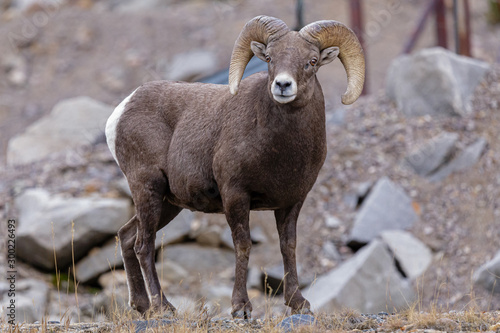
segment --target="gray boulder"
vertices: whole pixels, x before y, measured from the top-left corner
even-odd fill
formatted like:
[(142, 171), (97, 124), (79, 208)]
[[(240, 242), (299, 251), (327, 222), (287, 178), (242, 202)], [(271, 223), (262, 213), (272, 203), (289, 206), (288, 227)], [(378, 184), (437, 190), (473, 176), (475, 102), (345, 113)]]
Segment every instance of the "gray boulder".
[(20, 54), (12, 54), (6, 53), (0, 61), (0, 67), (5, 74), (6, 80), (9, 84), (15, 87), (21, 87), (25, 85), (28, 79), (28, 67), (26, 59)]
[(19, 225), (17, 231), (17, 255), (22, 259), (40, 268), (50, 270), (54, 270), (54, 251), (57, 258), (58, 268), (63, 269), (69, 266), (72, 262), (72, 250), (76, 261), (83, 257), (89, 250), (115, 235), (118, 230), (130, 217), (131, 205), (129, 200), (98, 197), (74, 198), (69, 198), (59, 195), (51, 195), (43, 189), (29, 189), (15, 199), (15, 205), (19, 213)]
[(386, 230), (408, 229), (418, 220), (418, 216), (413, 208), (411, 199), (407, 195), (402, 188), (391, 181), (388, 178), (384, 177), (377, 182), (364, 200), (360, 209), (355, 218), (353, 226), (348, 239), (348, 245), (356, 249), (368, 243), (375, 238), (382, 232)]
[[(269, 240), (267, 235), (261, 226), (256, 226), (251, 229), (251, 239), (253, 244), (265, 243)], [(231, 230), (229, 226), (226, 226), (220, 234), (220, 244), (223, 246), (234, 250), (234, 245)]]
[(78, 262), (76, 266), (76, 277), (79, 282), (84, 283), (97, 279), (101, 274), (109, 271), (115, 268), (119, 268), (123, 266), (123, 262), (120, 245), (116, 240), (111, 240), (102, 247), (92, 249), (88, 254), (88, 255)]
[(180, 265), (180, 264), (169, 259), (164, 259), (156, 263), (156, 268), (160, 281), (165, 281), (171, 284), (177, 284), (181, 281), (189, 277), (189, 272)]
[(199, 231), (199, 232), (196, 236), (196, 241), (201, 245), (216, 247), (218, 247), (221, 243), (222, 228), (220, 226), (216, 225), (211, 225), (213, 226), (208, 226)]
[(432, 262), (432, 253), (428, 247), (408, 232), (399, 230), (392, 230), (388, 231), (384, 231), (381, 235), (382, 241), (387, 245), (406, 277), (413, 280), (421, 276), (426, 270)]
[(463, 151), (458, 154), (458, 156), (442, 167), (429, 177), (429, 181), (435, 182), (440, 181), (444, 179), (454, 172), (462, 171), (470, 168), (479, 161), (479, 160), (486, 148), (488, 143), (484, 138), (480, 138), (475, 142), (465, 148)]
[(312, 327), (316, 325), (316, 320), (313, 316), (305, 314), (296, 314), (286, 318), (279, 323), (276, 327), (280, 329), (280, 332), (286, 333), (293, 332), (300, 329), (302, 327)]
[(233, 251), (226, 249), (202, 246), (195, 243), (188, 243), (186, 244), (179, 244), (167, 246), (162, 250), (158, 257), (162, 260), (167, 260), (172, 261), (179, 265), (188, 272), (192, 276), (206, 275), (217, 274), (226, 269), (230, 268), (234, 268), (235, 260)]
[(124, 269), (116, 269), (109, 272), (107, 272), (98, 277), (98, 284), (104, 289), (109, 289), (113, 290), (115, 287), (120, 286), (126, 286), (127, 284), (126, 273)]
[(399, 110), (408, 116), (418, 116), (429, 115), (442, 117), (447, 116), (458, 116), (467, 114), (471, 112), (471, 97), (476, 87), (490, 67), (487, 63), (474, 59), (458, 55), (445, 49), (437, 47), (423, 50), (411, 55), (404, 55), (394, 59), (388, 70), (386, 81), (386, 95), (395, 102)]
[(257, 289), (263, 291), (264, 289), (264, 285), (262, 279), (262, 269), (258, 267), (251, 266), (250, 265), (248, 269), (247, 280), (247, 289)]
[(171, 304), (177, 309), (178, 316), (191, 316), (196, 313), (199, 313), (199, 310), (203, 307), (202, 304), (203, 300), (195, 299), (189, 297), (183, 296), (174, 296), (168, 295), (168, 299)]
[[(87, 256), (80, 260), (76, 266), (76, 275), (78, 280), (83, 283), (89, 282), (95, 280), (102, 274), (114, 268), (118, 268), (123, 266), (123, 260), (120, 245), (116, 243), (116, 239), (112, 239), (103, 246), (92, 249)], [(162, 229), (157, 232), (156, 237), (155, 246), (157, 250), (163, 246), (183, 241), (188, 236), (190, 229), (190, 225), (194, 215), (191, 211), (183, 210), (178, 216)]]
[(411, 304), (414, 298), (414, 292), (408, 280), (402, 277), (395, 267), (393, 258), (380, 240), (375, 240), (359, 251), (351, 258), (333, 270), (321, 276), (305, 291), (304, 296), (310, 301), (313, 311), (331, 313), (347, 308), (355, 309), (365, 313), (375, 313), (395, 309), (400, 309)]
[(234, 245), (233, 241), (232, 234), (231, 230), (229, 226), (226, 226), (222, 232), (220, 236), (220, 240), (221, 244), (222, 245), (226, 247), (234, 250)]
[(459, 137), (457, 133), (445, 132), (429, 140), (419, 147), (411, 152), (406, 156), (405, 161), (416, 173), (422, 176), (427, 176), (435, 171), (447, 161), (453, 152), (456, 143)]
[(50, 114), (42, 118), (31, 125), (22, 133), (9, 140), (7, 150), (7, 161), (9, 165), (13, 165), (26, 164), (43, 159), (51, 154), (62, 152), (95, 142), (104, 132), (106, 121), (114, 109), (110, 106), (102, 103), (88, 97), (77, 97), (61, 101), (56, 104)]
[(217, 69), (217, 58), (214, 52), (206, 50), (196, 50), (193, 51), (177, 54), (166, 67), (165, 74), (165, 79), (171, 80), (188, 81), (192, 81), (213, 74)]
[(155, 11), (162, 8), (167, 8), (174, 0), (129, 0), (127, 1), (116, 1), (116, 9), (121, 12), (132, 13), (143, 11)]
[[(282, 262), (280, 264), (270, 267), (262, 269), (260, 279), (259, 289), (262, 291), (269, 291), (269, 287), (271, 289), (273, 294), (279, 294), (283, 293), (284, 271), (284, 266)], [(299, 280), (299, 287), (302, 288), (307, 286), (311, 281), (306, 281), (303, 277), (302, 271), (302, 267), (298, 263), (297, 269)]]
[(213, 312), (218, 313), (231, 313), (231, 302), (233, 289), (232, 286), (225, 285), (218, 283), (214, 285), (205, 284), (202, 289), (202, 294), (210, 304)]
[(46, 314), (48, 302), (49, 288), (45, 282), (34, 279), (28, 279), (16, 281), (16, 298), (15, 296), (16, 304), (16, 322), (21, 323), (33, 323), (36, 321), (42, 321)]
[(474, 274), (473, 277), (474, 284), (482, 287), (489, 291), (489, 292), (500, 293), (500, 251), (496, 253), (494, 258), (480, 267), (478, 269)]
[(184, 209), (166, 226), (158, 231), (156, 235), (155, 245), (156, 249), (160, 248), (167, 245), (181, 242), (187, 238), (190, 232), (191, 224), (195, 217), (195, 214), (191, 211)]

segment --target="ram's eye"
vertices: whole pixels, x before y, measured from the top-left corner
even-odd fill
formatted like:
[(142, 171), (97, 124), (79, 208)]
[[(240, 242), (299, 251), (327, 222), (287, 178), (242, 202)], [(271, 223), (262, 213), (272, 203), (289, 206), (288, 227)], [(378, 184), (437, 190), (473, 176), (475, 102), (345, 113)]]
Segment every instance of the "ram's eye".
[(309, 65), (315, 66), (317, 64), (318, 60), (317, 58), (312, 58), (309, 63), (311, 64)]
[(268, 64), (271, 60), (271, 57), (268, 55), (267, 56), (266, 54), (265, 59)]

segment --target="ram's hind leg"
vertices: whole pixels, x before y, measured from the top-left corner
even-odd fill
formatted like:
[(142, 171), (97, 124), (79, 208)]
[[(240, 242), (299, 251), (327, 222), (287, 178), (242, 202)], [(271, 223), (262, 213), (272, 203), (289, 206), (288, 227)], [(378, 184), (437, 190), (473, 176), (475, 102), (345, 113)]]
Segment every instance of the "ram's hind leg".
[[(124, 262), (129, 290), (129, 305), (134, 309), (143, 314), (148, 310), (150, 306), (149, 297), (145, 285), (140, 265), (135, 252), (134, 248), (137, 237), (137, 229), (139, 221), (136, 215), (117, 232), (120, 240), (122, 255)], [(163, 204), (161, 221), (158, 230), (162, 228), (170, 222), (181, 210), (180, 208), (169, 204), (168, 201), (164, 201)], [(170, 303), (167, 301), (164, 305), (168, 307)]]
[(137, 233), (134, 248), (149, 297), (150, 304), (153, 310), (158, 311), (166, 310), (172, 312), (176, 311), (174, 306), (170, 303), (162, 292), (155, 265), (155, 245), (156, 231), (168, 223), (180, 212), (181, 208), (172, 205), (163, 199), (168, 186), (167, 180), (161, 172), (157, 176), (149, 174), (148, 176), (136, 178), (145, 181), (131, 182), (131, 189), (136, 207), (138, 222)]
[(139, 221), (136, 215), (118, 231), (118, 236), (120, 240), (120, 244), (126, 273), (129, 292), (129, 306), (143, 314), (147, 311), (150, 305), (148, 295), (145, 286), (140, 266), (136, 256), (134, 248)]

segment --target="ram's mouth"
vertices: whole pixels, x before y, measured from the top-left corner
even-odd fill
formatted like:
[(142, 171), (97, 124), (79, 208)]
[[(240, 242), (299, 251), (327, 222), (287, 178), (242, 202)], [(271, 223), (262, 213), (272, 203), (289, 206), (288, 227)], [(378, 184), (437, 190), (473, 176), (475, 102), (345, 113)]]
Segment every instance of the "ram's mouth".
[(277, 94), (273, 94), (273, 97), (275, 101), (281, 104), (285, 104), (291, 102), (296, 99), (296, 94), (289, 95)]

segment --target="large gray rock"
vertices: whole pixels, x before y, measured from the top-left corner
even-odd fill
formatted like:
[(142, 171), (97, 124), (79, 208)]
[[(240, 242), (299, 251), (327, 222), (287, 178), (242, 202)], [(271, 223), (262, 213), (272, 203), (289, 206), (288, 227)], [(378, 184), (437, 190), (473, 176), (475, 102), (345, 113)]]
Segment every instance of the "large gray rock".
[[(279, 264), (271, 267), (263, 268), (261, 272), (260, 281), (258, 288), (262, 291), (267, 291), (272, 290), (272, 294), (279, 294), (283, 293), (283, 285), (285, 276), (284, 273), (284, 267), (283, 262)], [(297, 271), (299, 279), (299, 287), (302, 288), (307, 286), (312, 281), (306, 281), (303, 276), (302, 272), (302, 268), (299, 263), (297, 266)]]
[[(34, 279), (16, 280), (15, 311), (15, 315), (16, 323), (32, 323), (36, 321), (41, 321), (46, 315), (49, 292), (49, 287), (45, 282)], [(10, 298), (5, 294), (0, 293), (3, 298), (0, 304), (0, 309), (5, 308), (3, 313), (0, 311), (2, 318), (7, 318), (8, 304), (6, 303), (10, 302)]]
[(219, 283), (212, 285), (205, 283), (202, 289), (202, 293), (211, 306), (215, 313), (231, 313), (231, 301), (232, 297), (233, 287), (228, 285), (224, 285)]
[(276, 327), (280, 329), (280, 332), (284, 333), (288, 333), (293, 332), (300, 329), (300, 327), (312, 327), (316, 325), (316, 320), (313, 316), (305, 314), (295, 314), (288, 317), (281, 321)]
[(7, 161), (9, 165), (25, 164), (40, 160), (52, 154), (74, 149), (81, 146), (95, 142), (104, 132), (105, 124), (113, 109), (112, 107), (87, 97), (77, 97), (61, 101), (56, 104), (50, 114), (42, 118), (31, 125), (22, 133), (9, 140), (7, 151)]
[(0, 65), (3, 72), (5, 72), (6, 81), (10, 84), (15, 87), (21, 87), (25, 85), (28, 79), (28, 67), (26, 59), (20, 54), (12, 54), (6, 53), (0, 61)]
[(131, 0), (125, 1), (121, 0), (119, 1), (115, 1), (116, 4), (115, 9), (121, 12), (134, 13), (142, 11), (154, 11), (159, 9), (168, 7), (174, 0)]
[(127, 284), (126, 273), (124, 269), (115, 269), (115, 270), (102, 274), (98, 279), (98, 284), (104, 289), (112, 289), (118, 286), (126, 286)]
[[(123, 266), (123, 260), (120, 246), (114, 238), (103, 246), (95, 248), (90, 251), (87, 256), (80, 260), (76, 266), (76, 275), (78, 280), (83, 283), (95, 280), (102, 274), (114, 268), (118, 268)], [(179, 215), (166, 226), (157, 232), (155, 244), (156, 250), (167, 245), (183, 241), (189, 235), (191, 221), (194, 217), (194, 213), (184, 209)]]
[(424, 115), (441, 116), (449, 116), (464, 115), (471, 112), (471, 97), (476, 87), (490, 67), (487, 63), (474, 59), (458, 55), (445, 49), (437, 47), (423, 50), (411, 55), (404, 55), (394, 59), (388, 70), (386, 81), (386, 92), (388, 97), (396, 102), (398, 109), (408, 116), (420, 116)]
[(484, 288), (490, 292), (500, 293), (500, 250), (492, 260), (484, 264), (474, 273), (473, 278), (475, 284)]
[[(261, 226), (257, 226), (251, 229), (251, 239), (253, 244), (265, 243), (268, 242), (268, 236)], [(234, 245), (231, 230), (229, 226), (226, 226), (223, 231), (219, 233), (219, 238), (220, 244), (224, 246), (234, 250)]]
[(201, 245), (207, 246), (218, 247), (221, 243), (221, 236), (223, 232), (221, 227), (217, 225), (212, 225), (205, 228), (204, 228), (197, 233), (196, 238), (196, 242)]
[(15, 205), (19, 213), (19, 225), (17, 231), (17, 255), (22, 259), (38, 267), (49, 270), (54, 270), (54, 251), (57, 258), (58, 268), (63, 269), (69, 266), (72, 262), (72, 250), (76, 261), (83, 257), (89, 250), (116, 234), (118, 230), (130, 217), (131, 204), (129, 200), (97, 197), (77, 198), (66, 198), (60, 195), (51, 195), (43, 189), (30, 189), (15, 198)]
[(395, 267), (393, 258), (380, 240), (375, 240), (359, 251), (355, 255), (337, 268), (321, 276), (305, 291), (304, 296), (310, 301), (313, 311), (318, 311), (330, 313), (346, 308), (351, 308), (366, 313), (376, 313), (384, 311), (403, 308), (411, 304), (414, 298), (414, 292), (408, 280), (402, 277)]
[(78, 262), (76, 266), (76, 277), (79, 282), (84, 283), (97, 279), (102, 274), (114, 268), (119, 268), (123, 266), (123, 261), (121, 253), (120, 244), (113, 240), (111, 240), (102, 247), (94, 248), (88, 253), (88, 255)]
[(164, 259), (164, 260), (157, 262), (155, 266), (156, 266), (157, 273), (159, 277), (160, 281), (165, 282), (172, 284), (178, 284), (183, 280), (189, 277), (189, 272), (185, 269), (178, 263), (168, 259)]
[(187, 243), (167, 246), (163, 249), (158, 257), (161, 260), (167, 260), (172, 261), (180, 265), (192, 275), (196, 276), (203, 275), (208, 276), (212, 274), (217, 274), (226, 269), (234, 268), (235, 260), (233, 251), (226, 249), (201, 246), (195, 243)]
[(391, 230), (389, 231), (384, 231), (381, 235), (381, 239), (388, 247), (394, 256), (405, 276), (412, 280), (420, 277), (426, 270), (432, 262), (432, 253), (428, 247), (408, 232), (399, 230)]
[(220, 240), (221, 244), (222, 245), (229, 248), (234, 250), (234, 244), (231, 230), (229, 226), (226, 226), (222, 232), (220, 236)]
[(422, 176), (427, 176), (435, 171), (448, 160), (459, 137), (460, 136), (456, 133), (445, 132), (427, 141), (421, 146), (409, 153), (405, 160), (408, 165), (413, 168), (416, 173)]
[(171, 80), (188, 81), (192, 81), (213, 74), (217, 69), (217, 58), (214, 52), (203, 50), (196, 50), (193, 51), (177, 54), (168, 65), (165, 72), (165, 79)]
[(401, 229), (408, 229), (418, 220), (418, 216), (413, 208), (411, 199), (407, 195), (402, 188), (391, 181), (387, 178), (383, 176), (374, 186), (365, 199), (355, 219), (354, 224), (349, 236), (348, 242), (350, 247), (357, 248), (371, 241), (381, 233), (386, 230)]
[(455, 172), (461, 171), (470, 168), (479, 161), (479, 160), (487, 146), (487, 142), (484, 138), (480, 138), (475, 142), (468, 146), (461, 152), (458, 155), (458, 156), (442, 167), (429, 177), (429, 180), (435, 182), (443, 180), (451, 174)]
[(156, 235), (155, 245), (156, 249), (160, 248), (167, 245), (181, 242), (187, 238), (190, 232), (191, 224), (195, 217), (195, 214), (191, 211), (184, 209), (166, 226), (158, 231)]

